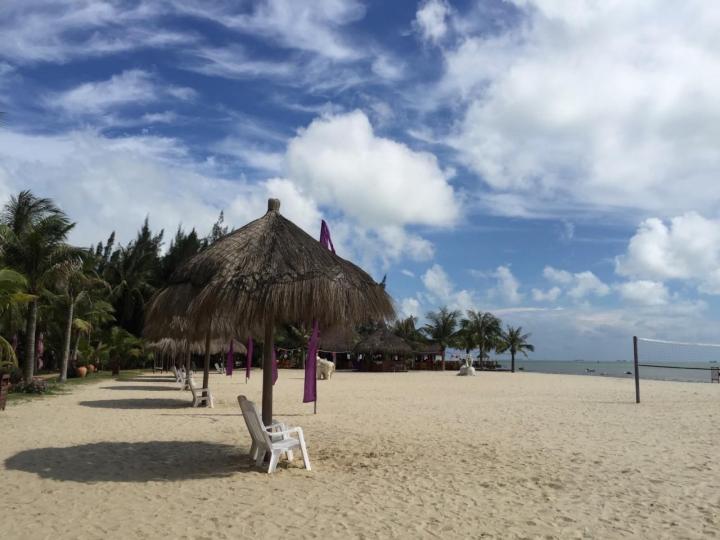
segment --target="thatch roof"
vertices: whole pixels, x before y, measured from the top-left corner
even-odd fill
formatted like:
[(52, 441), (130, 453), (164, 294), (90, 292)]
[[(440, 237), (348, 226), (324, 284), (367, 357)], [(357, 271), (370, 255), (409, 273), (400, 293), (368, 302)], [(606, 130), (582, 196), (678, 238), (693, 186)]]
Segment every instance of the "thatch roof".
[(410, 341), (409, 343), (416, 354), (428, 354), (426, 355), (435, 354), (442, 354), (442, 349), (440, 345), (434, 342)]
[(280, 214), (278, 200), (271, 198), (264, 216), (227, 235), (190, 259), (171, 276), (169, 285), (157, 293), (150, 302), (146, 314), (145, 336), (158, 340), (170, 333), (173, 320), (184, 320), (183, 329), (193, 341), (201, 341), (212, 321), (212, 336), (261, 335), (266, 324), (293, 323), (319, 321), (321, 327), (333, 327), (339, 322), (349, 325), (374, 320), (383, 320), (395, 316), (392, 302), (385, 290), (360, 268), (327, 250), (315, 239)]
[(370, 354), (379, 352), (393, 354), (411, 354), (413, 351), (411, 346), (403, 339), (393, 333), (387, 328), (384, 327), (377, 330), (361, 341), (355, 347), (354, 352)]
[(319, 333), (320, 337), (319, 342), (319, 349), (326, 351), (343, 352), (352, 351), (355, 345), (360, 339), (359, 335), (351, 328), (337, 326), (326, 330), (321, 328)]
[[(149, 343), (147, 347), (160, 353), (173, 356), (184, 356), (186, 353), (187, 342), (184, 340), (179, 340), (168, 338)], [(210, 353), (214, 355), (220, 353), (226, 353), (229, 349), (230, 341), (225, 339), (213, 339), (210, 343)], [(190, 343), (190, 351), (194, 354), (205, 354), (205, 342), (196, 342)], [(246, 346), (236, 338), (234, 341), (234, 352), (240, 354), (246, 354), (247, 350)]]

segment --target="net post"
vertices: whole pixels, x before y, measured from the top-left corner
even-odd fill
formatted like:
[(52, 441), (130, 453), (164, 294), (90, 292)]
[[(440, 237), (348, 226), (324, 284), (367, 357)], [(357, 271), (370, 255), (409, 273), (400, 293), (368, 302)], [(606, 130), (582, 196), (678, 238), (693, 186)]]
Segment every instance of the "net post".
[(633, 342), (634, 364), (635, 392), (636, 396), (636, 403), (640, 403), (640, 394), (639, 379), (638, 344), (638, 340), (637, 336), (633, 336)]

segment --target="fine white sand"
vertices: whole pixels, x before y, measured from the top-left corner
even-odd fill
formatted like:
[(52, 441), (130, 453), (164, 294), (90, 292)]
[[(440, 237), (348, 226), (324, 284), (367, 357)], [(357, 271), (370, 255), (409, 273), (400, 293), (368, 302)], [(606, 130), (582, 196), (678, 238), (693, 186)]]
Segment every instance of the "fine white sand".
[(330, 381), (319, 381), (319, 413), (314, 417), (311, 404), (302, 404), (302, 371), (282, 370), (275, 391), (275, 416), (305, 429), (314, 471), (307, 472), (297, 463), (270, 476), (254, 469), (246, 455), (250, 442), (235, 397), (242, 392), (260, 403), (261, 372), (256, 370), (246, 387), (241, 371), (233, 378), (212, 374), (210, 383), (217, 398), (216, 409), (189, 409), (190, 396), (165, 379), (148, 375), (133, 381), (82, 386), (70, 394), (10, 406), (0, 417), (0, 538), (299, 538), (692, 538), (717, 536), (720, 513), (720, 385), (643, 381), (643, 404), (635, 406), (632, 380), (518, 373), (480, 373), (475, 379), (430, 372), (387, 374), (339, 373)]

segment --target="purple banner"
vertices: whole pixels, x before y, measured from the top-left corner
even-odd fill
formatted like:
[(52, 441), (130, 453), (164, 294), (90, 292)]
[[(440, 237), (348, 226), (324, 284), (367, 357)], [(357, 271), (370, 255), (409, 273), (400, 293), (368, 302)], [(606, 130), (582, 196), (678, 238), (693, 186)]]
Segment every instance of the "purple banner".
[(247, 350), (246, 369), (246, 374), (245, 372), (246, 379), (250, 379), (251, 368), (253, 353), (253, 340), (251, 336), (248, 340)]
[(227, 354), (226, 365), (226, 375), (232, 376), (234, 365), (234, 338), (230, 342), (229, 350)]
[(319, 335), (318, 323), (314, 320), (312, 334), (308, 346), (308, 353), (305, 366), (304, 395), (303, 402), (305, 403), (317, 401), (317, 380), (316, 376), (317, 364), (317, 358)]
[(326, 222), (323, 219), (321, 222), (321, 226), (320, 243), (325, 247), (335, 253), (335, 249), (331, 239), (330, 234), (329, 228)]

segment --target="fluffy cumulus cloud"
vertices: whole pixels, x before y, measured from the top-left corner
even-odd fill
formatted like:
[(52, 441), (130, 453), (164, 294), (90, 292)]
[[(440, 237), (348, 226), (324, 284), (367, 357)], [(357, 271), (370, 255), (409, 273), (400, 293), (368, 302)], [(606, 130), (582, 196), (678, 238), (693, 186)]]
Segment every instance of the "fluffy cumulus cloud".
[(399, 310), (403, 317), (411, 317), (409, 316), (420, 317), (422, 314), (421, 309), (421, 305), (418, 299), (413, 297), (408, 297), (403, 299), (400, 303), (400, 308)]
[(419, 6), (416, 15), (414, 26), (423, 39), (435, 43), (439, 42), (448, 32), (448, 18), (450, 14), (450, 7), (446, 0), (424, 0)]
[(657, 306), (666, 305), (669, 300), (669, 292), (667, 288), (663, 283), (649, 280), (636, 280), (618, 284), (617, 288), (622, 298), (630, 302), (644, 305)]
[(720, 220), (706, 218), (694, 211), (673, 218), (667, 222), (657, 218), (650, 218), (641, 223), (628, 245), (626, 253), (616, 259), (616, 272), (621, 275), (644, 280), (686, 280), (697, 284), (700, 291), (709, 294), (720, 294)]
[(517, 304), (522, 301), (523, 295), (519, 292), (520, 284), (508, 266), (499, 266), (493, 274), (496, 279), (497, 283), (494, 289), (491, 290), (491, 294), (500, 298), (510, 304)]
[(487, 200), (495, 211), (520, 215), (559, 214), (588, 209), (607, 211), (631, 207), (668, 217), (692, 209), (704, 212), (720, 210), (720, 185), (716, 178), (720, 163), (720, 105), (715, 95), (720, 82), (720, 41), (716, 37), (720, 14), (715, 3), (702, 0), (638, 2), (579, 0), (512, 0), (520, 15), (518, 23), (492, 33), (466, 35), (446, 51), (446, 72), (440, 88), (444, 95), (459, 96), (466, 107), (451, 139), (468, 166), (475, 171), (491, 192)]
[(456, 309), (464, 312), (470, 309), (474, 309), (475, 303), (473, 295), (471, 291), (465, 289), (457, 290), (454, 284), (441, 265), (434, 263), (421, 277), (422, 282), (426, 290), (425, 296), (431, 305), (445, 305), (452, 309)]
[(287, 175), (320, 203), (338, 208), (360, 224), (369, 225), (383, 224), (388, 226), (417, 225), (445, 226), (454, 224), (460, 215), (459, 198), (448, 181), (448, 177), (432, 154), (414, 151), (404, 144), (376, 135), (366, 115), (359, 110), (350, 113), (324, 117), (314, 121), (289, 143), (287, 155)]
[(543, 272), (544, 278), (557, 285), (547, 291), (543, 291), (539, 289), (533, 289), (533, 298), (537, 301), (556, 301), (563, 291), (572, 299), (578, 301), (591, 296), (600, 297), (610, 294), (611, 288), (601, 280), (591, 271), (585, 271), (576, 273), (572, 273), (565, 270), (561, 270), (550, 266), (546, 266)]

